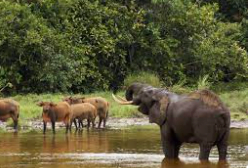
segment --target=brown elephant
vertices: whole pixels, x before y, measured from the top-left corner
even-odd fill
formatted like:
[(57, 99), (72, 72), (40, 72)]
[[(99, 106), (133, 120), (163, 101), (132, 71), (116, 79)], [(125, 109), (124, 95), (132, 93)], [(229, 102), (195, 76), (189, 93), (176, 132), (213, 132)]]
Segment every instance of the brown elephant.
[(103, 127), (107, 126), (106, 125), (106, 121), (108, 117), (109, 109), (109, 102), (105, 101), (107, 100), (101, 97), (84, 98), (77, 98), (69, 97), (62, 100), (69, 102), (67, 103), (71, 104), (84, 103), (89, 103), (93, 105), (97, 110), (97, 114), (99, 117), (98, 129), (100, 127), (103, 120)]
[(14, 100), (10, 99), (1, 99), (0, 102), (0, 119), (1, 121), (5, 121), (9, 119), (9, 118), (13, 118), (12, 119), (14, 123), (14, 130), (17, 131), (18, 120), (19, 118), (20, 107), (19, 103)]
[(180, 148), (183, 143), (198, 143), (200, 146), (200, 151), (199, 160), (208, 160), (211, 148), (216, 145), (218, 149), (220, 160), (226, 160), (227, 148), (228, 144), (227, 143), (229, 134), (230, 118), (230, 112), (224, 105), (216, 94), (208, 90), (198, 90), (188, 95), (178, 95), (161, 88), (156, 88), (146, 85), (138, 83), (134, 83), (126, 90), (126, 101), (117, 99), (113, 94), (113, 98), (120, 104), (129, 104), (139, 106), (138, 110), (149, 117), (149, 122), (158, 124), (160, 128), (163, 151), (166, 158), (174, 159), (178, 158)]
[(71, 109), (69, 104), (66, 102), (53, 103), (51, 102), (39, 102), (37, 105), (41, 107), (43, 107), (42, 117), (43, 119), (43, 134), (47, 133), (46, 132), (47, 121), (52, 123), (52, 126), (53, 134), (55, 134), (55, 122), (59, 122), (63, 121), (65, 123), (66, 127), (66, 134), (68, 131), (70, 126), (70, 122), (72, 115)]
[(80, 127), (80, 123), (83, 128), (83, 124), (82, 121), (85, 119), (87, 119), (87, 125), (88, 129), (90, 127), (90, 123), (92, 123), (92, 127), (95, 127), (95, 119), (97, 115), (97, 112), (96, 107), (89, 103), (81, 103), (77, 104), (72, 104), (71, 107), (72, 115), (71, 122), (71, 126), (73, 121), (77, 130), (76, 118), (79, 122), (79, 129)]

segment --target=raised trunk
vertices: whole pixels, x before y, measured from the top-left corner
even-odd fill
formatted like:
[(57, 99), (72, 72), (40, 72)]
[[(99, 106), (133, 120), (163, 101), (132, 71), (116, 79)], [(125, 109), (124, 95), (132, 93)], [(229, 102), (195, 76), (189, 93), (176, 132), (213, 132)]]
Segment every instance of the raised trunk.
[(141, 83), (133, 83), (133, 84), (129, 86), (126, 92), (126, 100), (130, 101), (133, 100), (134, 96), (138, 95), (141, 90), (146, 87), (150, 87), (149, 85)]

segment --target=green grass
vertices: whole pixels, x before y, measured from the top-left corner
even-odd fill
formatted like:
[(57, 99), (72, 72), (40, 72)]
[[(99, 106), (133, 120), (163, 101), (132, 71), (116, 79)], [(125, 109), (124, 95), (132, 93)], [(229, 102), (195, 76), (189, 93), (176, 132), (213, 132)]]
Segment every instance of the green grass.
[(248, 108), (248, 88), (241, 90), (231, 91), (223, 93), (220, 94), (220, 96), (221, 100), (225, 103), (230, 110), (231, 112), (231, 119), (234, 120), (244, 120), (248, 119), (248, 116), (246, 112), (247, 112)]
[[(62, 101), (63, 98), (71, 95), (61, 94), (43, 94), (39, 95), (35, 94), (29, 94), (25, 95), (20, 95), (12, 97), (14, 99), (19, 102), (21, 106), (20, 111), (21, 109), (20, 118), (20, 124), (24, 124), (26, 121), (33, 120), (41, 120), (42, 108), (36, 105), (40, 101), (48, 101), (57, 102)], [(232, 91), (227, 91), (217, 92), (223, 102), (227, 105), (231, 112), (231, 120), (244, 120), (248, 119), (248, 115), (245, 113), (248, 109), (248, 88), (243, 88), (238, 90)], [(129, 105), (119, 105), (113, 100), (111, 96), (112, 92), (98, 92), (93, 94), (81, 95), (79, 94), (70, 96), (76, 96), (81, 97), (79, 96), (89, 97), (100, 96), (106, 98), (110, 105), (110, 109), (109, 116), (119, 118), (138, 117), (142, 117), (143, 115), (137, 111), (137, 107)], [(175, 85), (174, 90), (180, 90), (180, 92), (188, 92), (193, 89), (180, 87)], [(120, 91), (117, 95), (124, 97), (124, 91)], [(10, 120), (9, 123), (13, 123)]]
[(124, 81), (124, 86), (127, 87), (131, 85), (132, 83), (137, 82), (145, 83), (155, 87), (159, 87), (162, 86), (162, 83), (159, 78), (156, 74), (151, 72), (146, 72), (142, 71), (140, 72), (135, 72), (132, 74), (128, 75)]

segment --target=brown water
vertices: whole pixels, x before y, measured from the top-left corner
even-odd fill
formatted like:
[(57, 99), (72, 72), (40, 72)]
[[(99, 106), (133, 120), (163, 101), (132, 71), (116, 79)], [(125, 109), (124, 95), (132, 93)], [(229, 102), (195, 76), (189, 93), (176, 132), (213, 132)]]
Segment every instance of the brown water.
[(57, 131), (57, 133), (54, 137), (49, 131), (45, 137), (39, 132), (34, 131), (26, 133), (20, 131), (18, 134), (10, 133), (0, 133), (0, 168), (29, 168), (33, 167), (40, 168), (53, 168), (102, 167), (118, 168), (119, 167), (154, 167), (173, 168), (177, 167), (182, 168), (192, 168), (225, 167), (246, 167), (248, 164), (248, 130), (231, 130), (230, 145), (228, 151), (228, 164), (222, 165), (218, 164), (218, 154), (216, 148), (212, 150), (210, 158), (210, 163), (204, 164), (200, 164), (198, 160), (199, 149), (197, 145), (191, 145), (187, 144), (182, 147), (180, 153), (180, 161), (163, 161), (164, 156), (161, 149), (159, 131), (157, 127), (151, 128), (141, 127), (118, 130), (85, 130), (81, 133), (72, 133), (66, 136), (63, 130)]

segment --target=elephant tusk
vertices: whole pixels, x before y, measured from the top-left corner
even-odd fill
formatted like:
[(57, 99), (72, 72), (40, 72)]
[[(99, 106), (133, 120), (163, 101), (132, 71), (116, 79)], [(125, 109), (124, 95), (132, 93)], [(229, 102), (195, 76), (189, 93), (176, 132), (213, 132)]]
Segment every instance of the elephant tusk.
[(112, 94), (113, 99), (118, 103), (122, 105), (130, 105), (134, 102), (132, 101), (126, 101), (122, 100), (122, 101), (116, 98), (114, 94)]
[(125, 102), (128, 101), (126, 99), (122, 97), (117, 95), (117, 97), (121, 100)]

